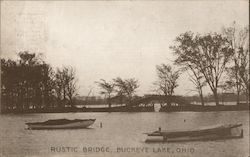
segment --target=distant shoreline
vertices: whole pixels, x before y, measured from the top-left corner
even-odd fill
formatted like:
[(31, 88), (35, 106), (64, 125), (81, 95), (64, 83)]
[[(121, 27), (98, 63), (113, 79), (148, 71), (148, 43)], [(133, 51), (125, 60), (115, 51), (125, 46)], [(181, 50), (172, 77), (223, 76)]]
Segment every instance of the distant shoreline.
[(240, 111), (249, 110), (249, 104), (247, 105), (246, 103), (242, 104), (244, 103), (237, 105), (227, 105), (211, 106), (204, 106), (198, 105), (182, 106), (171, 106), (167, 107), (167, 106), (160, 109), (160, 112), (183, 112), (188, 111), (199, 112), (203, 112), (220, 111)]
[[(144, 107), (146, 106), (141, 107), (137, 106), (118, 106), (114, 107), (110, 107), (112, 108), (104, 107), (86, 107), (78, 108), (76, 107), (70, 108), (48, 109), (33, 109), (22, 111), (13, 110), (5, 111), (4, 113), (24, 114), (29, 113), (65, 113), (92, 112), (156, 112), (154, 108), (154, 106), (150, 106)], [(194, 105), (180, 106), (164, 106), (160, 108), (159, 112), (204, 112), (225, 111), (246, 111), (250, 109), (249, 105), (245, 103), (242, 103), (238, 105), (229, 105), (209, 106)]]

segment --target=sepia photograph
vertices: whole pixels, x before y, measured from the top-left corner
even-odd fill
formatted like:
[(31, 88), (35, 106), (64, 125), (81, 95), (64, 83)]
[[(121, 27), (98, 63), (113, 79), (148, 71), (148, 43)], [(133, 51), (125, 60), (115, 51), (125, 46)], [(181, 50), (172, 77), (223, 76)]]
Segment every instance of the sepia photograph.
[(0, 76), (0, 157), (250, 157), (249, 110), (249, 0), (94, 0), (0, 0), (0, 57), (1, 61)]

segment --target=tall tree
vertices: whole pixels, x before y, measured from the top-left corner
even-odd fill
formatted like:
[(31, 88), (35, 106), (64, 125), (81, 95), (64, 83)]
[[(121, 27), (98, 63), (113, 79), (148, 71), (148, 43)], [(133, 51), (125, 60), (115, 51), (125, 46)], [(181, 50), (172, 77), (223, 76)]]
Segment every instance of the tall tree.
[(156, 66), (157, 74), (157, 80), (154, 84), (156, 87), (157, 88), (156, 91), (165, 95), (166, 96), (172, 96), (174, 93), (174, 89), (179, 86), (178, 85), (177, 81), (179, 77), (179, 72), (178, 70), (174, 70), (170, 65), (161, 64)]
[(51, 67), (43, 61), (37, 54), (25, 51), (18, 53), (18, 59), (17, 61), (1, 59), (1, 70), (2, 84), (1, 88), (3, 91), (3, 95), (5, 107), (9, 110), (16, 110), (19, 112), (25, 111), (31, 109), (29, 108), (36, 109), (40, 109), (52, 103), (52, 102), (48, 100), (52, 97), (53, 90), (53, 86), (48, 82), (52, 82), (50, 74)]
[(49, 107), (54, 107), (55, 97), (59, 98), (58, 99), (58, 105), (63, 107), (67, 103), (72, 106), (73, 104), (73, 98), (76, 93), (76, 79), (75, 72), (72, 67), (65, 67), (54, 72), (50, 65), (46, 63), (36, 54), (25, 51), (18, 53), (18, 60), (15, 61), (11, 60), (1, 59), (1, 87), (2, 105), (3, 103), (2, 109), (6, 111), (12, 111), (14, 110), (18, 112), (29, 111), (27, 110), (34, 109), (40, 111), (41, 109)]
[(228, 64), (233, 53), (232, 48), (229, 42), (226, 38), (221, 35), (216, 33), (212, 34), (200, 35), (199, 34), (195, 35), (191, 32), (187, 32), (182, 34), (176, 38), (176, 45), (172, 47), (172, 48), (177, 56), (177, 60), (181, 63), (194, 66), (198, 71), (202, 73), (205, 79), (213, 93), (216, 105), (219, 105), (218, 91), (219, 83), (220, 79), (226, 68), (227, 63)]
[(68, 72), (66, 76), (66, 94), (69, 100), (69, 105), (72, 107), (74, 104), (73, 99), (74, 95), (75, 97), (77, 93), (77, 84), (76, 84), (77, 82), (75, 70), (71, 67), (68, 67), (68, 71), (66, 72)]
[[(206, 83), (202, 74), (198, 69), (195, 64), (191, 64), (190, 62), (184, 61), (183, 62), (183, 57), (178, 57), (175, 61), (174, 60), (175, 64), (182, 67), (182, 71), (183, 71), (187, 72), (189, 76), (189, 80), (195, 85), (195, 91), (197, 91), (199, 95), (202, 106), (206, 105), (205, 104), (204, 101), (203, 92), (203, 88), (206, 84)], [(172, 46), (169, 48), (172, 49), (174, 52), (179, 51), (185, 51), (186, 47), (182, 47)], [(186, 44), (193, 48), (196, 46), (195, 43), (193, 43), (190, 39), (190, 42)], [(191, 73), (188, 72), (190, 71)]]
[(249, 27), (245, 27), (243, 28), (237, 27), (236, 22), (233, 22), (233, 25), (229, 27), (225, 28), (223, 28), (223, 33), (227, 38), (233, 50), (233, 54), (232, 59), (233, 63), (231, 67), (228, 68), (229, 79), (227, 82), (231, 85), (236, 88), (237, 96), (237, 104), (239, 104), (239, 96), (243, 86), (244, 90), (245, 88), (246, 98), (248, 102), (249, 94), (249, 73), (248, 75), (249, 69)]
[(54, 108), (54, 96), (55, 92), (54, 87), (55, 87), (54, 76), (54, 71), (50, 65), (49, 65), (44, 62), (41, 66), (41, 84), (40, 86), (43, 98), (42, 102), (43, 106), (48, 107)]
[(109, 108), (111, 107), (111, 103), (110, 99), (112, 95), (112, 94), (114, 91), (114, 84), (112, 83), (110, 83), (106, 81), (103, 79), (101, 79), (100, 82), (96, 82), (101, 89), (100, 95), (101, 94), (105, 95), (105, 97), (109, 106)]
[(17, 90), (18, 82), (19, 82), (17, 76), (16, 77), (17, 71), (17, 64), (15, 61), (9, 60), (1, 59), (1, 97), (2, 99), (1, 104), (2, 112), (4, 112), (8, 109), (13, 110), (18, 107), (17, 103), (17, 96), (18, 88)]
[(61, 69), (57, 69), (57, 71), (55, 75), (55, 87), (57, 98), (57, 100), (58, 106), (63, 107), (65, 107), (66, 104), (69, 104), (72, 108), (73, 104), (73, 98), (76, 94), (77, 89), (76, 82), (75, 70), (71, 67), (64, 67)]
[(17, 77), (19, 78), (19, 85), (18, 85), (20, 97), (19, 98), (19, 104), (23, 110), (28, 110), (31, 105), (34, 108), (41, 108), (41, 105), (42, 97), (40, 85), (41, 85), (41, 74), (42, 69), (41, 66), (42, 62), (38, 55), (34, 53), (30, 53), (27, 51), (23, 51), (25, 52), (19, 52), (18, 54), (19, 60)]
[[(204, 79), (204, 78), (199, 70), (197, 70), (197, 68), (191, 66), (191, 65), (187, 66), (189, 67), (189, 69), (185, 68), (184, 68), (188, 73), (189, 76), (189, 80), (195, 85), (195, 91), (197, 91), (199, 95), (202, 106), (204, 106), (205, 105), (203, 93), (203, 88), (206, 84), (205, 80)], [(188, 71), (190, 70), (191, 71), (191, 75)]]
[(62, 99), (64, 84), (62, 70), (61, 71), (58, 67), (55, 74), (54, 83), (55, 86), (54, 87), (56, 95), (57, 101), (57, 107), (64, 107), (62, 103)]

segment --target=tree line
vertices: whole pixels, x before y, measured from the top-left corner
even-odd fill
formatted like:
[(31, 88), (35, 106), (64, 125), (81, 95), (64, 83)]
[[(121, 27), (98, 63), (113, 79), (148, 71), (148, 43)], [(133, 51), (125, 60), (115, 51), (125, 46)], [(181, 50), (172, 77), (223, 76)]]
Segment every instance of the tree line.
[(70, 66), (59, 69), (54, 70), (51, 66), (43, 61), (40, 56), (34, 53), (30, 53), (26, 51), (18, 53), (18, 60), (5, 59), (1, 59), (1, 97), (2, 101), (1, 103), (2, 111), (11, 111), (24, 112), (28, 110), (34, 110), (62, 108), (66, 107), (70, 107), (74, 105), (73, 98), (75, 96), (77, 88), (76, 83), (75, 70)]
[(232, 26), (227, 28), (223, 28), (222, 32), (221, 34), (217, 33), (200, 34), (196, 34), (192, 32), (187, 32), (182, 34), (177, 37), (175, 41), (175, 45), (170, 47), (173, 51), (177, 58), (175, 61), (175, 64), (183, 68), (183, 70), (190, 72), (190, 79), (194, 84), (200, 96), (201, 101), (204, 106), (203, 93), (202, 89), (205, 85), (209, 86), (213, 94), (216, 105), (219, 105), (218, 91), (220, 88), (224, 90), (236, 90), (237, 96), (237, 104), (239, 104), (239, 98), (240, 94), (244, 93), (248, 102), (249, 95), (249, 36), (249, 31), (248, 27), (241, 28), (237, 28), (235, 21)]
[[(237, 27), (235, 21), (232, 26), (223, 28), (221, 33), (216, 33), (218, 32), (204, 34), (194, 33), (190, 31), (183, 33), (176, 37), (174, 45), (170, 46), (170, 48), (175, 56), (174, 65), (164, 64), (156, 65), (157, 79), (153, 84), (155, 88), (155, 92), (160, 95), (171, 96), (174, 94), (174, 90), (178, 87), (178, 78), (182, 72), (187, 72), (189, 76), (189, 80), (195, 85), (195, 90), (198, 94), (202, 105), (205, 105), (203, 90), (205, 86), (208, 86), (212, 92), (216, 106), (220, 105), (219, 100), (219, 89), (226, 91), (236, 91), (237, 97), (236, 103), (240, 105), (240, 95), (245, 94), (246, 100), (248, 105), (249, 93), (249, 29), (247, 26), (243, 28)], [(115, 83), (108, 83), (104, 80), (98, 84), (104, 90), (100, 93), (106, 95), (110, 99), (113, 87), (118, 81), (114, 80)], [(171, 103), (167, 104), (171, 106)]]
[[(206, 85), (210, 88), (217, 106), (220, 105), (219, 100), (219, 89), (226, 91), (232, 91), (237, 94), (236, 104), (240, 104), (240, 96), (244, 93), (248, 104), (249, 94), (249, 27), (238, 28), (234, 22), (232, 26), (223, 28), (222, 33), (208, 33), (204, 34), (194, 33), (190, 31), (183, 33), (176, 37), (173, 45), (169, 47), (175, 57), (174, 64), (162, 64), (156, 65), (157, 79), (153, 84), (155, 88), (154, 91), (159, 95), (171, 96), (175, 94), (175, 90), (179, 85), (178, 80), (182, 72), (187, 72), (189, 76), (189, 80), (196, 86), (194, 90), (198, 93), (202, 105), (205, 105), (203, 90)], [(38, 110), (41, 109), (62, 109), (66, 107), (74, 107), (75, 97), (77, 94), (77, 81), (75, 69), (70, 66), (54, 69), (36, 54), (25, 51), (18, 53), (18, 60), (1, 59), (1, 88), (2, 110), (16, 111), (20, 112), (32, 109)], [(139, 87), (139, 81), (134, 78), (129, 78), (125, 79), (117, 77), (109, 81), (102, 79), (95, 82), (101, 89), (100, 94), (105, 96), (107, 103), (111, 107), (112, 102), (129, 104), (132, 100), (136, 98), (136, 91)]]
[(119, 77), (113, 79), (109, 82), (103, 79), (100, 79), (102, 80), (96, 82), (101, 89), (100, 94), (104, 95), (107, 101), (107, 103), (111, 108), (112, 101), (119, 102), (117, 103), (123, 104), (123, 103), (127, 104), (131, 101), (132, 101), (135, 96), (136, 89), (139, 87), (139, 82), (135, 78), (123, 79)]

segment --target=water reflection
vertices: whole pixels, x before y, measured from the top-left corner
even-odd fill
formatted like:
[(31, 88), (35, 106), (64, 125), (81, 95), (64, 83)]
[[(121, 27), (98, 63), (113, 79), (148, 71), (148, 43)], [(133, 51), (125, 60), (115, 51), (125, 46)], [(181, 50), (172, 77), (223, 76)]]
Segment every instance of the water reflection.
[[(248, 111), (233, 112), (183, 112), (163, 113), (159, 112), (145, 113), (84, 113), (36, 114), (14, 115), (0, 115), (0, 129), (1, 153), (7, 156), (6, 154), (16, 156), (31, 156), (35, 154), (42, 156), (55, 156), (57, 153), (51, 153), (49, 148), (57, 146), (84, 147), (97, 147), (101, 146), (110, 147), (110, 149), (115, 149), (118, 147), (149, 147), (150, 150), (160, 147), (168, 147), (172, 149), (181, 148), (194, 148), (195, 152), (191, 154), (189, 153), (184, 153), (174, 154), (178, 156), (186, 155), (185, 156), (210, 156), (247, 156), (249, 147), (249, 115)], [(159, 126), (163, 129), (173, 129), (192, 128), (211, 125), (229, 123), (243, 123), (244, 129), (244, 139), (224, 141), (196, 142), (170, 143), (162, 143), (148, 144), (144, 143), (146, 136), (142, 133), (156, 130)], [(26, 130), (25, 122), (44, 121), (50, 119), (56, 119), (58, 118), (76, 119), (87, 118), (96, 118), (96, 122), (90, 127), (93, 129), (86, 129), (52, 130)], [(153, 156), (163, 156), (167, 153), (160, 152), (156, 154), (152, 151), (148, 153), (130, 154), (128, 156)], [(103, 153), (90, 153), (78, 152), (73, 155), (103, 156)], [(129, 154), (117, 153), (113, 152), (112, 156), (125, 156)], [(59, 153), (59, 155), (71, 156), (72, 154)], [(100, 127), (100, 123), (102, 123), (102, 127)]]

